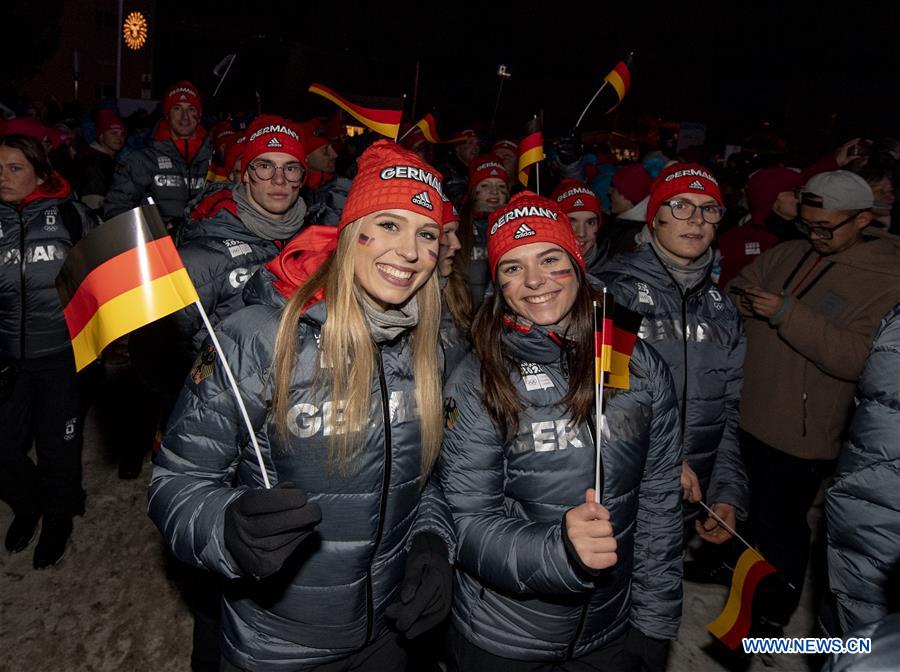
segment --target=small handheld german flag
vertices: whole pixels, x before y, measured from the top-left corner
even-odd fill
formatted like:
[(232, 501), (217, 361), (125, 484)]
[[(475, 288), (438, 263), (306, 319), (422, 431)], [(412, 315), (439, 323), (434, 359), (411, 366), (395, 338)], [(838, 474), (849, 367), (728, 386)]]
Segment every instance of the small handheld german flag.
[(581, 113), (575, 125), (575, 129), (579, 127), (588, 110), (596, 100), (600, 94), (607, 88), (607, 85), (611, 86), (615, 94), (615, 99), (607, 110), (607, 113), (615, 109), (621, 102), (630, 89), (631, 83), (631, 74), (633, 67), (633, 62), (634, 52), (630, 52), (624, 61), (620, 61), (603, 79), (601, 86), (594, 94)]
[(104, 348), (115, 339), (198, 301), (198, 295), (155, 206), (145, 205), (120, 214), (91, 231), (68, 255), (56, 280), (57, 290), (71, 337), (77, 371), (96, 360)]
[(370, 98), (342, 96), (333, 90), (319, 83), (314, 82), (309, 87), (308, 91), (321, 96), (337, 105), (370, 129), (393, 140), (397, 139), (401, 123), (403, 102), (402, 98)]
[(518, 179), (523, 186), (527, 188), (530, 175), (530, 167), (538, 163), (545, 158), (543, 143), (543, 138), (538, 118), (534, 117), (529, 123), (528, 127), (527, 134), (520, 142), (518, 148)]
[(595, 373), (597, 384), (619, 389), (629, 389), (630, 383), (629, 364), (637, 339), (643, 316), (623, 306), (617, 305), (611, 295), (604, 289), (604, 302), (594, 302), (595, 318)]
[(436, 128), (437, 123), (435, 118), (432, 113), (428, 113), (414, 125), (422, 131), (423, 135), (428, 143), (437, 144), (441, 143)]
[(751, 625), (753, 596), (761, 580), (768, 575), (776, 573), (776, 569), (761, 556), (755, 549), (749, 547), (741, 555), (733, 573), (731, 587), (725, 607), (720, 615), (707, 626), (708, 631), (730, 649), (735, 650), (749, 633)]

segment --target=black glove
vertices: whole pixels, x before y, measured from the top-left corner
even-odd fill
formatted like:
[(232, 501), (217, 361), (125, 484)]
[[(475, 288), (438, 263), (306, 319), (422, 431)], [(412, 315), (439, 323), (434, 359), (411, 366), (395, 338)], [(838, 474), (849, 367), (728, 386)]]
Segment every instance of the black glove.
[(407, 639), (412, 639), (436, 626), (445, 619), (450, 610), (452, 589), (452, 569), (449, 562), (447, 545), (437, 534), (425, 532), (417, 535), (414, 539), (407, 557), (405, 574), (400, 593), (400, 600), (389, 606), (384, 613), (387, 618), (395, 621), (395, 629), (404, 633)]
[(321, 520), (321, 511), (316, 503), (308, 502), (306, 494), (289, 482), (282, 482), (272, 489), (257, 488), (249, 490), (232, 502), (225, 511), (224, 530), (225, 546), (240, 568), (247, 574), (257, 578), (264, 578), (278, 571), (300, 543), (310, 535)]
[(576, 129), (572, 129), (558, 140), (557, 156), (560, 163), (566, 165), (575, 163), (582, 157), (583, 148), (580, 136), (580, 132)]
[(670, 640), (661, 640), (649, 637), (635, 627), (631, 626), (625, 637), (623, 661), (624, 665), (623, 669), (629, 672), (665, 672), (668, 653), (670, 645)]

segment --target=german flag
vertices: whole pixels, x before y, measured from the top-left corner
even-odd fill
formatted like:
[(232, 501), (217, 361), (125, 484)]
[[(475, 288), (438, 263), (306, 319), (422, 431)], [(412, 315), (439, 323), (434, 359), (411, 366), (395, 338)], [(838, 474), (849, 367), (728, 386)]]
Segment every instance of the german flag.
[(616, 92), (617, 96), (617, 100), (610, 110), (615, 109), (621, 102), (630, 89), (631, 83), (631, 73), (633, 54), (630, 53), (625, 61), (620, 61), (604, 78), (604, 82), (608, 82)]
[(352, 98), (342, 96), (331, 89), (319, 83), (312, 83), (308, 90), (329, 100), (335, 104), (372, 130), (396, 141), (399, 132), (402, 115), (402, 98), (364, 98), (356, 96)]
[(708, 631), (729, 648), (735, 651), (741, 644), (741, 640), (748, 635), (751, 624), (753, 596), (758, 585), (766, 575), (776, 573), (776, 569), (770, 564), (755, 550), (748, 548), (740, 557), (733, 574), (730, 592), (724, 610), (714, 621), (707, 626)]
[(425, 138), (429, 143), (436, 144), (441, 143), (436, 130), (436, 121), (432, 113), (427, 114), (415, 124), (422, 132)]
[(595, 302), (595, 378), (597, 385), (604, 384), (609, 387), (628, 390), (630, 384), (629, 363), (637, 339), (643, 316), (623, 306), (616, 305), (611, 295), (607, 291), (604, 295), (605, 311), (603, 303)]
[(119, 337), (198, 301), (198, 295), (155, 206), (143, 205), (116, 216), (95, 229), (70, 251), (56, 280), (56, 285), (71, 338), (76, 362), (76, 370), (81, 370), (97, 358), (105, 346)]
[(520, 183), (527, 188), (530, 174), (530, 166), (539, 162), (545, 158), (543, 143), (543, 138), (538, 119), (534, 118), (529, 124), (528, 133), (520, 142), (518, 148), (518, 176)]

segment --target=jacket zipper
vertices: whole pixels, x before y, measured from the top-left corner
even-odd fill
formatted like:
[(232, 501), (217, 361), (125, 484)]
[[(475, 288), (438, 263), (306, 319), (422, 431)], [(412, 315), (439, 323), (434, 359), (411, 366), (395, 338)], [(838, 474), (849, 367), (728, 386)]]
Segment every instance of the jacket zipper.
[(383, 534), (391, 472), (391, 436), (389, 402), (383, 364), (382, 348), (379, 344), (376, 349), (379, 371), (379, 377), (382, 402), (385, 446), (384, 452), (385, 462), (378, 524), (372, 556), (367, 573), (366, 585), (367, 593), (367, 624), (366, 645), (372, 641), (374, 627), (374, 604), (373, 593), (372, 564), (377, 554)]
[(686, 427), (687, 393), (688, 367), (687, 307), (687, 294), (680, 291), (681, 297), (682, 334), (683, 348), (683, 377), (681, 409), (681, 426), (682, 444), (684, 444)]
[[(575, 634), (567, 649), (567, 660), (571, 660), (574, 656), (574, 651), (577, 643), (583, 631), (589, 606), (592, 599), (592, 594), (587, 598), (582, 608)], [(597, 434), (603, 429), (598, 429), (594, 427), (594, 423), (589, 417), (587, 423), (589, 434), (594, 442), (595, 450), (597, 445)], [(601, 454), (600, 465), (600, 484), (601, 490), (603, 485), (604, 472)], [(602, 502), (602, 490), (600, 497)]]
[(25, 360), (26, 319), (26, 269), (25, 265), (26, 257), (26, 248), (25, 244), (26, 228), (21, 213), (19, 213), (20, 233), (20, 299), (21, 309), (20, 332), (20, 359)]

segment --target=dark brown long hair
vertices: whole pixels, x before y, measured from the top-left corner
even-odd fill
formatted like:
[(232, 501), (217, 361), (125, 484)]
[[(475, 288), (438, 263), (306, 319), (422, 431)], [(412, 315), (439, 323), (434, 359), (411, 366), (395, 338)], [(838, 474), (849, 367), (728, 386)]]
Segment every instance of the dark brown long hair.
[(474, 244), (474, 227), (471, 195), (468, 194), (460, 210), (460, 221), (457, 233), (460, 243), (460, 248), (454, 256), (452, 269), (444, 293), (444, 299), (456, 325), (461, 333), (469, 337), (471, 332), (474, 309), (469, 280), (469, 273), (472, 251)]
[(51, 164), (44, 146), (40, 141), (29, 136), (18, 134), (0, 136), (0, 145), (21, 151), (25, 158), (29, 162), (38, 178), (44, 180), (43, 188), (47, 191), (55, 191), (58, 187), (56, 174)]
[[(511, 364), (518, 364), (506, 351), (502, 337), (505, 315), (513, 313), (498, 290), (492, 297), (485, 301), (476, 315), (472, 327), (473, 345), (481, 360), (481, 377), (483, 402), (495, 426), (501, 431), (505, 443), (513, 438), (524, 403), (510, 377)], [(577, 424), (589, 418), (594, 409), (595, 377), (584, 372), (594, 371), (593, 302), (597, 296), (579, 265), (573, 259), (572, 264), (579, 282), (579, 286), (571, 312), (569, 324), (563, 336), (562, 356), (563, 364), (569, 374), (569, 388), (561, 401), (568, 409), (573, 423)]]

